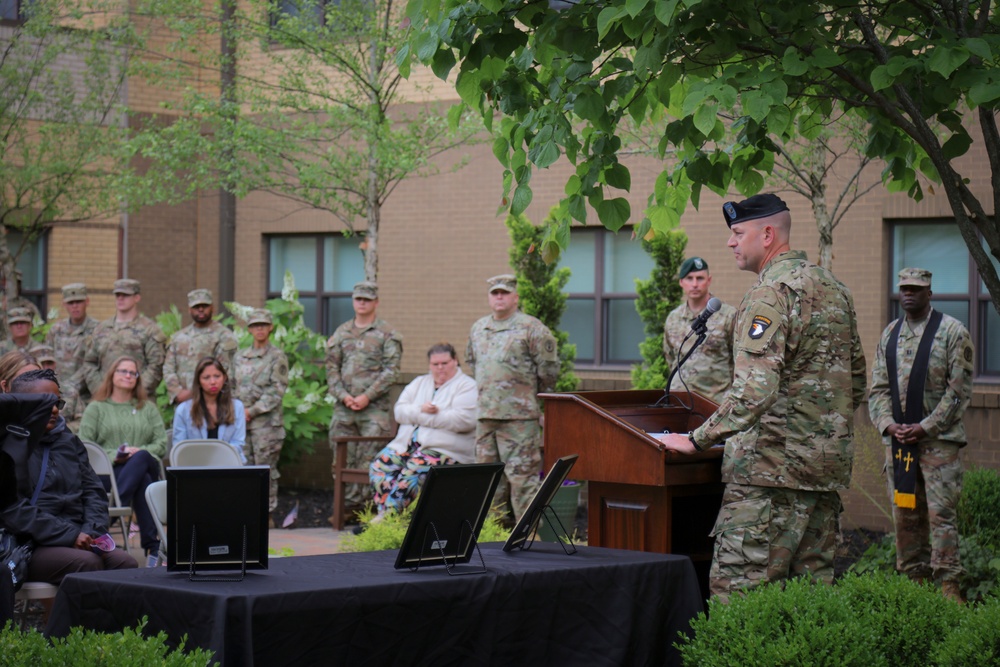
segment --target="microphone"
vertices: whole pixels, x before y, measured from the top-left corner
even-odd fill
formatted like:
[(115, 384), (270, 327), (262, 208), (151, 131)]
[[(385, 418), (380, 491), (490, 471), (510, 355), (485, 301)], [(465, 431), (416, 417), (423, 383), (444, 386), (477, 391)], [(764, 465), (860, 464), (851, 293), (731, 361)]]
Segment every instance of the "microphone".
[(712, 315), (720, 310), (722, 303), (718, 298), (712, 296), (709, 300), (705, 308), (692, 324), (691, 329), (694, 333), (699, 334), (703, 333), (706, 329), (707, 321)]

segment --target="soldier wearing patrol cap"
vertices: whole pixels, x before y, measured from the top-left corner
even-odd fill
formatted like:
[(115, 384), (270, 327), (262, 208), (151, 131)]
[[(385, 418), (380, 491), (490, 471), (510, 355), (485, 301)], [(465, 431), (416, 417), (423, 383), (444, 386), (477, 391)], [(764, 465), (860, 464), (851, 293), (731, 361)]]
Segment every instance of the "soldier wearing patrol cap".
[(82, 360), (77, 358), (86, 338), (92, 334), (98, 322), (87, 315), (89, 300), (86, 284), (81, 283), (71, 283), (62, 287), (62, 301), (68, 317), (53, 323), (46, 336), (46, 343), (54, 349), (57, 376), (64, 382), (75, 374)]
[[(673, 377), (670, 391), (694, 391), (716, 402), (720, 402), (732, 383), (733, 369), (733, 336), (737, 310), (729, 304), (722, 304), (720, 310), (710, 317), (706, 324), (706, 338), (684, 363), (682, 371)], [(710, 289), (712, 279), (707, 262), (700, 257), (690, 257), (681, 264), (678, 277), (685, 299), (678, 307), (671, 311), (665, 321), (663, 346), (668, 374), (684, 358), (693, 342), (693, 337), (689, 338), (692, 324), (705, 309), (711, 296)]]
[(56, 371), (56, 360), (54, 350), (50, 345), (43, 343), (37, 343), (30, 348), (29, 352), (38, 362), (41, 368)]
[[(161, 378), (165, 352), (165, 337), (156, 322), (139, 312), (141, 298), (139, 281), (132, 279), (119, 279), (113, 284), (116, 312), (113, 317), (98, 324), (82, 350), (82, 363), (75, 376), (73, 384), (77, 387), (86, 387), (92, 395), (97, 390), (116, 359), (122, 356), (129, 356), (140, 362), (142, 383), (150, 395), (154, 395)], [(81, 405), (81, 410), (87, 406)]]
[(959, 583), (963, 572), (960, 562), (956, 512), (961, 492), (962, 467), (958, 452), (966, 443), (963, 415), (971, 400), (974, 365), (974, 351), (969, 332), (960, 321), (931, 307), (931, 272), (920, 268), (903, 268), (898, 274), (899, 301), (905, 316), (890, 323), (883, 331), (876, 353), (869, 399), (869, 413), (885, 444), (893, 508), (898, 570), (918, 581), (934, 578), (941, 582), (943, 594), (952, 599), (963, 601)]
[(521, 516), (537, 490), (542, 463), (541, 450), (541, 412), (538, 393), (552, 390), (558, 377), (560, 366), (555, 339), (550, 330), (537, 319), (518, 310), (517, 278), (509, 273), (488, 278), (488, 298), (492, 313), (478, 320), (471, 328), (466, 353), (469, 374), (475, 379), (479, 389), (476, 437), (476, 462), (505, 462), (505, 478), (498, 487), (494, 501), (506, 512), (509, 506), (515, 518)]
[(163, 370), (163, 378), (172, 403), (179, 404), (191, 398), (194, 372), (199, 361), (207, 356), (218, 359), (232, 379), (233, 357), (238, 347), (238, 342), (232, 331), (213, 319), (214, 313), (212, 292), (207, 289), (195, 289), (188, 293), (188, 305), (192, 323), (174, 334), (168, 343)]
[(0, 355), (15, 350), (21, 350), (27, 352), (34, 343), (31, 338), (31, 333), (33, 318), (33, 314), (30, 309), (18, 307), (7, 310), (7, 321), (10, 335), (9, 339), (0, 342)]
[[(335, 402), (329, 433), (331, 438), (341, 436), (392, 436), (389, 390), (398, 378), (402, 352), (402, 336), (385, 321), (377, 317), (378, 287), (374, 282), (364, 281), (354, 285), (352, 300), (355, 317), (339, 326), (327, 341), (326, 368), (328, 390)], [(362, 443), (348, 448), (347, 467), (366, 469), (381, 449), (380, 443)], [(344, 507), (358, 507), (371, 499), (371, 486), (367, 484), (353, 484), (348, 486)]]
[(866, 382), (865, 360), (857, 330), (855, 311), (850, 291), (827, 270), (808, 261), (804, 252), (789, 248), (791, 218), (786, 203), (771, 193), (723, 204), (724, 219), (732, 232), (728, 242), (739, 268), (759, 274), (758, 282), (744, 297), (737, 316), (733, 385), (716, 411), (692, 433), (660, 436), (665, 448), (689, 454), (725, 442), (722, 474), (726, 487), (714, 531), (715, 551), (710, 576), (711, 592), (725, 600), (731, 592), (801, 575), (830, 584), (834, 574), (834, 552), (841, 508), (840, 491), (850, 483), (852, 464), (853, 416), (864, 397)]
[(236, 397), (245, 405), (246, 437), (244, 450), (249, 465), (270, 465), (269, 512), (273, 512), (277, 504), (278, 480), (280, 476), (277, 466), (285, 434), (283, 423), (282, 400), (288, 385), (288, 362), (285, 353), (271, 343), (269, 338), (273, 328), (271, 313), (265, 309), (254, 309), (247, 319), (247, 325), (253, 339), (251, 347), (239, 350), (235, 355), (233, 362)]

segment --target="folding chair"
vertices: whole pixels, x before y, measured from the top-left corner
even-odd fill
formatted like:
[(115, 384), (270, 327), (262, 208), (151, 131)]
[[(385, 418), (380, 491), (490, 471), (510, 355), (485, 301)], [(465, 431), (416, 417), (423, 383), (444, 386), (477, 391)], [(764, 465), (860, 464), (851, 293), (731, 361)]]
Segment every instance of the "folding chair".
[(224, 467), (239, 467), (243, 465), (240, 454), (235, 447), (224, 441), (212, 439), (187, 439), (173, 445), (170, 454), (170, 465), (181, 467), (199, 467), (203, 466)]
[(154, 519), (160, 544), (160, 549), (156, 556), (155, 566), (159, 566), (163, 561), (167, 552), (167, 538), (165, 529), (167, 518), (167, 482), (161, 480), (148, 485), (145, 492), (146, 502)]
[[(15, 594), (15, 601), (21, 603), (15, 607), (15, 618), (19, 623), (21, 630), (27, 630), (28, 617), (40, 613), (43, 625), (47, 620), (53, 601), (58, 591), (58, 587), (47, 582), (25, 581), (20, 589)], [(43, 610), (39, 612), (30, 610), (32, 600), (39, 600), (42, 604)]]
[(124, 506), (119, 496), (116, 480), (111, 460), (103, 448), (95, 443), (84, 441), (90, 464), (98, 476), (106, 476), (110, 478), (110, 489), (108, 493), (109, 513), (112, 522), (118, 521), (121, 527), (123, 538), (123, 549), (128, 549), (128, 525), (132, 512), (131, 506)]

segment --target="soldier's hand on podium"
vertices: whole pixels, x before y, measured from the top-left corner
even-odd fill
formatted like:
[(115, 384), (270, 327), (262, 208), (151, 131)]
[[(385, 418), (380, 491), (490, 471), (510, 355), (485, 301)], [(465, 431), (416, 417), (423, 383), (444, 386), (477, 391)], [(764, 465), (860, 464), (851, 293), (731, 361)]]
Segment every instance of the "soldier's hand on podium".
[(693, 443), (689, 438), (687, 434), (681, 433), (671, 433), (656, 437), (663, 444), (663, 448), (667, 450), (680, 452), (686, 454), (692, 454), (697, 451)]

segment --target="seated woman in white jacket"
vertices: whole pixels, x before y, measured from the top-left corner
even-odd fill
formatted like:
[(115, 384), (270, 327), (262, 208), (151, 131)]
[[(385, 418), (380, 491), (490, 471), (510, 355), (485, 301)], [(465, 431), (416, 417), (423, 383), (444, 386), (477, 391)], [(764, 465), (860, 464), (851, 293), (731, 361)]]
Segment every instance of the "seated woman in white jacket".
[(396, 436), (376, 457), (370, 465), (369, 473), (374, 492), (374, 500), (378, 515), (372, 521), (378, 521), (388, 511), (400, 512), (416, 498), (420, 486), (431, 466), (474, 462), (478, 391), (474, 380), (459, 369), (455, 348), (447, 342), (431, 346), (428, 355), (430, 373), (419, 377), (405, 387), (394, 407), (394, 416), (399, 426)]
[(238, 399), (233, 398), (228, 375), (222, 363), (214, 357), (204, 357), (196, 366), (192, 391), (192, 398), (178, 405), (173, 419), (172, 440), (175, 445), (186, 439), (217, 439), (227, 442), (238, 451), (244, 464), (247, 460), (243, 450), (246, 438), (246, 422), (244, 404)]

